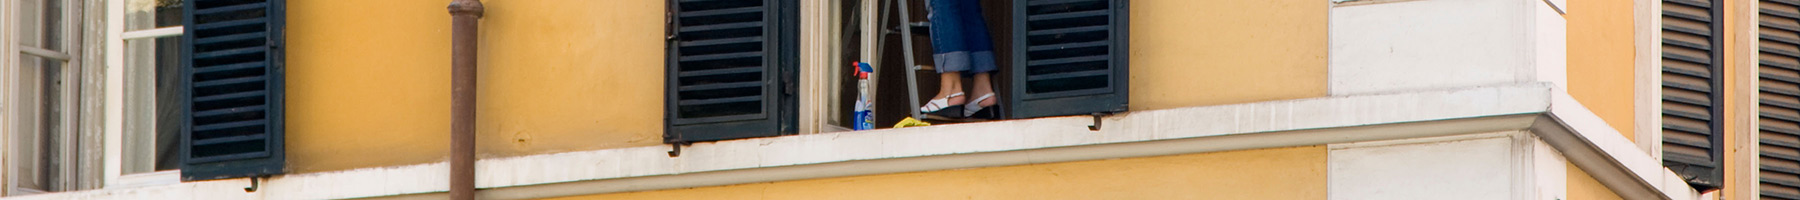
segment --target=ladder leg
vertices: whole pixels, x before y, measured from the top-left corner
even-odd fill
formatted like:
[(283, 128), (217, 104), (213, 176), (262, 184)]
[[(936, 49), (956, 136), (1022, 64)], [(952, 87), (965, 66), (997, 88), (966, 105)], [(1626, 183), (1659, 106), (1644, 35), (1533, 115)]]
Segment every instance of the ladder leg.
[(896, 6), (901, 23), (900, 30), (903, 50), (904, 70), (907, 80), (908, 98), (910, 114), (916, 119), (922, 120), (925, 118), (919, 109), (918, 90), (915, 59), (913, 48), (912, 33), (909, 26), (910, 22), (909, 4), (907, 0), (897, 0)]
[[(880, 15), (880, 21), (876, 22), (877, 31), (877, 37), (876, 48), (873, 48), (877, 51), (881, 51), (885, 50), (885, 43), (888, 38), (887, 35), (888, 34), (887, 23), (892, 17), (890, 14), (891, 10), (889, 7), (894, 0), (880, 0), (878, 15)], [(878, 59), (885, 59), (885, 57), (878, 57)], [(879, 68), (882, 66), (876, 65), (875, 68)]]

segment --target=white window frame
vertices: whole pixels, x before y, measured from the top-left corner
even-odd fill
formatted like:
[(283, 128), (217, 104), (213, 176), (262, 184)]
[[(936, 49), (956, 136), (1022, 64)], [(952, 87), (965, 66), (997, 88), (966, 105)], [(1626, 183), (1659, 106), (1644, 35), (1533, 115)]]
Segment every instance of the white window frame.
[[(10, 132), (12, 125), (12, 117), (11, 101), (13, 92), (11, 83), (17, 73), (0, 73), (0, 150), (11, 149), (9, 137), (15, 133)], [(0, 56), (0, 72), (13, 72), (13, 61), (10, 52), (16, 52), (12, 46), (15, 33), (11, 31), (0, 31), (0, 52), (10, 53), (5, 56)], [(5, 1), (0, 3), (0, 29), (7, 30), (16, 30), (12, 22), (13, 10), (18, 1)], [(6, 173), (0, 173), (0, 189), (9, 188), (14, 184), (10, 184), (11, 177)], [(10, 163), (4, 159), (0, 159), (0, 172), (7, 172), (11, 170)], [(11, 157), (11, 155), (0, 155), (4, 157)]]
[(1634, 113), (1635, 117), (1634, 130), (1635, 143), (1643, 150), (1660, 163), (1662, 156), (1662, 108), (1661, 104), (1662, 97), (1661, 86), (1662, 66), (1661, 1), (1645, 0), (1635, 0), (1634, 9), (1634, 42), (1638, 47), (1634, 49), (1635, 59), (1634, 66), (1635, 104)]
[(179, 36), (184, 33), (183, 26), (164, 27), (142, 30), (130, 31), (125, 28), (126, 0), (108, 0), (106, 4), (106, 19), (105, 52), (106, 72), (105, 79), (104, 110), (105, 149), (104, 162), (104, 188), (125, 188), (176, 184), (180, 183), (180, 170), (170, 170), (130, 174), (124, 173), (124, 131), (125, 84), (125, 44), (126, 40)]
[[(1749, 199), (1759, 197), (1761, 192), (1760, 156), (1760, 92), (1760, 53), (1738, 53), (1728, 59), (1737, 66), (1736, 73), (1726, 74), (1737, 79), (1732, 83), (1735, 90), (1745, 94), (1729, 96), (1728, 100), (1739, 104), (1734, 109), (1737, 114), (1731, 117), (1737, 120), (1728, 123), (1738, 124), (1733, 131), (1739, 134), (1725, 143), (1731, 143), (1736, 148), (1726, 150), (1727, 155), (1735, 154), (1732, 160), (1726, 160), (1721, 167), (1721, 171), (1735, 162), (1733, 173), (1723, 174), (1728, 177), (1738, 177), (1735, 181), (1723, 184), (1732, 184), (1742, 188), (1734, 189), (1736, 194), (1727, 194), (1722, 192), (1717, 195), (1726, 199), (1736, 198)], [(1740, 28), (1747, 30), (1731, 32), (1739, 39), (1727, 42), (1735, 43), (1735, 48), (1730, 50), (1738, 52), (1759, 52), (1760, 46), (1760, 1), (1751, 1), (1759, 3), (1739, 3), (1725, 9), (1735, 19), (1728, 22), (1736, 27), (1759, 27), (1759, 28)]]
[[(0, 73), (0, 150), (10, 149), (11, 136), (17, 133), (11, 132), (14, 113), (11, 107), (14, 91), (11, 82), (17, 79), (13, 76), (19, 76), (15, 73), (13, 57), (15, 53), (14, 46), (15, 31), (0, 31), (0, 52), (6, 53), (0, 57), (0, 72), (7, 73)], [(0, 3), (0, 29), (7, 30), (17, 30), (12, 20), (14, 14), (13, 10), (19, 1), (5, 1)], [(11, 180), (10, 173), (0, 173), (0, 189), (10, 190), (13, 185)], [(12, 172), (11, 162), (6, 159), (0, 159), (0, 172)], [(0, 154), (0, 157), (11, 158), (11, 153)], [(0, 191), (0, 195), (4, 195), (5, 191)]]
[[(81, 19), (82, 1), (53, 0), (64, 2), (63, 9), (58, 13), (63, 23), (52, 26), (62, 26), (61, 52), (53, 51), (35, 47), (23, 47), (18, 44), (18, 34), (13, 31), (0, 31), (0, 105), (13, 105), (13, 100), (19, 98), (15, 82), (19, 80), (23, 66), (19, 66), (17, 61), (26, 54), (63, 62), (61, 77), (65, 82), (61, 100), (65, 115), (61, 116), (66, 138), (61, 143), (70, 149), (62, 159), (72, 166), (61, 174), (64, 182), (51, 184), (59, 184), (67, 190), (75, 190), (86, 189), (91, 183), (82, 175), (91, 174), (83, 170), (92, 170), (80, 166), (96, 161), (84, 159), (78, 149), (73, 149), (82, 141), (86, 141), (86, 136), (78, 133), (81, 127), (79, 115), (84, 108), (80, 103), (79, 95), (84, 90), (80, 80), (84, 70), (81, 59)], [(14, 136), (27, 133), (16, 132), (13, 128), (21, 119), (29, 117), (8, 106), (0, 106), (0, 139), (0, 151), (6, 152), (1, 155), (6, 159), (0, 159), (0, 176), (1, 194), (9, 196), (53, 192), (24, 188), (17, 188), (17, 180), (7, 176), (18, 173), (19, 168), (12, 166), (23, 153), (36, 153), (11, 150)], [(15, 22), (16, 9), (22, 8), (19, 1), (5, 1), (0, 4), (0, 30), (17, 30), (19, 24)]]
[(837, 97), (844, 89), (841, 84), (847, 73), (848, 67), (841, 57), (843, 38), (839, 37), (842, 30), (840, 0), (800, 1), (800, 21), (799, 26), (801, 57), (799, 108), (799, 134), (809, 134), (850, 131), (849, 117), (852, 111), (838, 109), (842, 102)]

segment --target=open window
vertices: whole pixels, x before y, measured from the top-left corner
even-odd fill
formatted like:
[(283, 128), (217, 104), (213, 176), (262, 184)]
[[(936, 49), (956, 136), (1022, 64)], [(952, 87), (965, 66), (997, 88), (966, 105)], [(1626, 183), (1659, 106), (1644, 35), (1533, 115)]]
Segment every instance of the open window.
[[(801, 11), (797, 0), (699, 1), (667, 0), (665, 123), (664, 142), (673, 144), (795, 134), (800, 131), (799, 115), (804, 112), (831, 119), (806, 122), (805, 126), (830, 127), (853, 127), (852, 113), (859, 87), (848, 62), (831, 63), (832, 71), (827, 80), (807, 84), (832, 91), (799, 91), (800, 63), (799, 12), (838, 12), (837, 18), (821, 19), (838, 29), (817, 34), (838, 37), (828, 48), (842, 49), (835, 55), (807, 58), (867, 62), (878, 66), (870, 88), (876, 116), (874, 127), (888, 127), (911, 114), (908, 97), (924, 103), (939, 81), (933, 71), (906, 68), (902, 31), (913, 31), (912, 58), (915, 64), (932, 64), (930, 32), (922, 25), (927, 19), (926, 0), (836, 0), (831, 8)], [(1118, 112), (1127, 110), (1127, 7), (1126, 0), (980, 0), (983, 20), (987, 23), (999, 67), (993, 79), (1002, 119), (1013, 119)], [(800, 111), (799, 95), (826, 95), (810, 107), (823, 110)], [(906, 4), (908, 19), (900, 19), (898, 4)], [(919, 88), (918, 95), (908, 94), (908, 84)], [(918, 79), (908, 82), (905, 74), (914, 73)]]
[(0, 56), (0, 90), (6, 98), (0, 98), (0, 123), (0, 148), (0, 157), (4, 157), (4, 175), (4, 194), (8, 196), (78, 190), (92, 186), (93, 169), (82, 167), (97, 161), (85, 158), (80, 150), (83, 145), (95, 145), (85, 140), (80, 133), (81, 96), (82, 90), (80, 78), (84, 71), (79, 62), (80, 58), (78, 4), (72, 1), (52, 0), (17, 0), (0, 3), (0, 27), (13, 27), (1, 34), (0, 50), (5, 50)]
[[(1016, 119), (1118, 112), (1127, 111), (1128, 98), (1128, 0), (978, 0), (995, 47), (998, 69), (993, 80), (1003, 119)], [(869, 62), (880, 66), (874, 78), (875, 128), (888, 127), (910, 115), (909, 98), (925, 103), (938, 87), (938, 76), (932, 70), (908, 70), (903, 59), (913, 59), (916, 65), (932, 64), (930, 32), (919, 22), (927, 22), (926, 0), (842, 0), (845, 6), (844, 45), (844, 60)], [(905, 57), (901, 31), (912, 31), (912, 58)], [(855, 76), (843, 75), (846, 86), (842, 93), (856, 95)], [(910, 18), (902, 21), (893, 6), (903, 2), (907, 4)], [(909, 95), (905, 86), (915, 84), (920, 95)], [(904, 73), (916, 73), (917, 81), (909, 84)], [(971, 121), (929, 120), (935, 123), (957, 123)], [(844, 95), (845, 104), (854, 100), (854, 96)], [(968, 86), (973, 80), (965, 77), (963, 83)]]
[(107, 14), (123, 18), (122, 29), (108, 29), (118, 38), (109, 38), (108, 44), (109, 65), (121, 66), (123, 74), (108, 74), (109, 80), (121, 82), (122, 96), (107, 97), (121, 99), (111, 105), (121, 107), (122, 123), (117, 136), (106, 140), (119, 140), (107, 156), (118, 161), (117, 174), (109, 174), (107, 187), (132, 187), (190, 181), (259, 176), (282, 173), (285, 166), (283, 106), (284, 85), (283, 54), (284, 2), (280, 0), (232, 0), (210, 1), (176, 0), (147, 0), (113, 5), (123, 7)]
[[(180, 53), (183, 22), (182, 1), (149, 1), (143, 3), (127, 4), (124, 14), (124, 46), (120, 53), (124, 59), (123, 75), (124, 89), (122, 142), (121, 173), (125, 178), (118, 182), (149, 182), (159, 178), (164, 182), (176, 182), (180, 165), (179, 149), (181, 125), (180, 86)], [(118, 183), (108, 185), (124, 185)]]

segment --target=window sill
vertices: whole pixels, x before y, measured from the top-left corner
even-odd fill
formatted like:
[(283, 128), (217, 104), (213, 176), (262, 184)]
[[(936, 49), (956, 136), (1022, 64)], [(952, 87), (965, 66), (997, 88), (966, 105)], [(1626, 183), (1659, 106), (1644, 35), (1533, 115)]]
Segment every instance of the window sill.
[[(697, 144), (684, 148), (681, 157), (667, 157), (667, 146), (639, 147), (487, 159), (477, 162), (477, 184), (482, 198), (516, 199), (683, 188), (849, 176), (1151, 156), (1443, 136), (1506, 130), (1531, 130), (1609, 187), (1633, 197), (1685, 199), (1695, 193), (1676, 180), (1666, 180), (1671, 173), (1566, 95), (1546, 85), (1530, 84), (1372, 95), (1343, 96), (1132, 112), (1105, 117), (1102, 131), (1087, 130), (1093, 122), (1089, 116), (1054, 117), (1006, 121), (746, 139)], [(257, 193), (245, 193), (240, 189), (249, 185), (247, 178), (192, 182), (173, 185), (42, 195), (46, 199), (75, 198), (141, 199), (146, 197), (243, 198), (247, 195), (302, 199), (329, 199), (377, 197), (424, 198), (444, 193), (448, 167), (443, 163), (424, 164), (277, 176), (268, 179)]]
[(107, 189), (137, 188), (152, 186), (181, 184), (180, 170), (165, 170), (165, 171), (131, 174), (119, 176), (116, 183), (109, 183), (104, 187)]

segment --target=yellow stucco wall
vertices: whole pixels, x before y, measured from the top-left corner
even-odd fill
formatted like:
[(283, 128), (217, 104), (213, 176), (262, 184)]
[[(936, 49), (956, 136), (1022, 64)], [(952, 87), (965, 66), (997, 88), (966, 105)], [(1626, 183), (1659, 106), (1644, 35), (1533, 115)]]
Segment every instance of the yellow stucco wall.
[[(662, 1), (535, 0), (531, 1), (488, 1), (481, 36), (478, 118), (479, 152), (485, 157), (651, 145), (660, 145), (662, 107)], [(288, 43), (287, 140), (289, 170), (297, 172), (321, 171), (434, 162), (447, 159), (449, 122), (449, 20), (445, 0), (385, 0), (377, 1), (288, 1)]]
[(1567, 170), (1566, 175), (1566, 188), (1568, 200), (1623, 200), (1618, 195), (1600, 183), (1583, 170), (1579, 168), (1571, 163), (1565, 162)]
[(1181, 155), (999, 167), (833, 178), (681, 189), (582, 196), (558, 198), (564, 200), (591, 199), (913, 199), (1256, 199), (1326, 199), (1326, 148), (1322, 146), (1308, 146)]
[[(540, 1), (487, 1), (481, 36), (477, 147), (482, 158), (638, 146), (660, 145), (662, 121), (662, 1), (612, 1), (544, 0)], [(287, 144), (290, 172), (308, 172), (437, 162), (447, 158), (449, 117), (449, 20), (444, 0), (389, 0), (381, 1), (290, 1), (288, 7), (288, 87)], [(1305, 0), (1236, 1), (1141, 0), (1132, 2), (1131, 109), (1145, 110), (1326, 96), (1326, 4)]]
[(1633, 0), (1581, 0), (1579, 1), (1568, 1), (1569, 7), (1575, 9), (1564, 16), (1567, 21), (1568, 83), (1568, 93), (1622, 134), (1627, 138), (1634, 140), (1634, 82), (1635, 72), (1634, 59)]
[(1327, 3), (1311, 0), (1198, 1), (1192, 0), (1137, 0), (1131, 2), (1130, 53), (1130, 110), (1146, 110), (1327, 96)]

